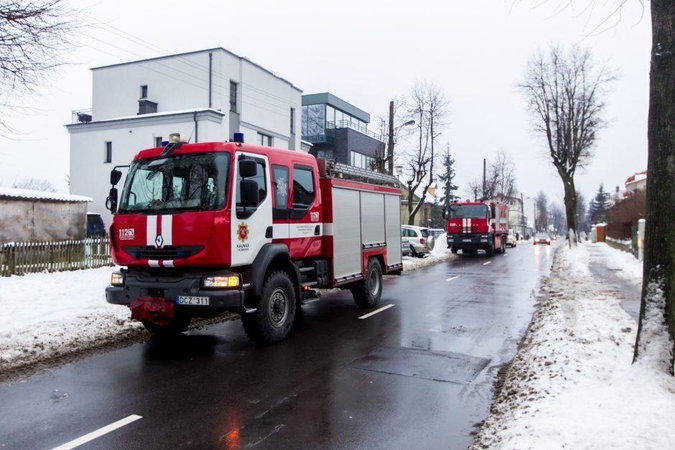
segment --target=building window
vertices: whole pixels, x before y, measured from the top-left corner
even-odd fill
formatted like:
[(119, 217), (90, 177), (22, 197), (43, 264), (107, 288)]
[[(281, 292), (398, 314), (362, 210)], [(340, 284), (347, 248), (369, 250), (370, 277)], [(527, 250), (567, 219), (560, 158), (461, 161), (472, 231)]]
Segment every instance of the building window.
[(317, 158), (322, 158), (327, 160), (331, 160), (335, 159), (334, 154), (334, 150), (332, 149), (322, 149), (317, 151)]
[(357, 167), (365, 169), (373, 169), (375, 162), (374, 158), (367, 156), (357, 152), (351, 151), (351, 165)]
[(257, 141), (258, 145), (271, 147), (272, 145), (272, 138), (271, 136), (260, 133), (258, 133), (257, 136)]
[(290, 134), (295, 134), (295, 108), (290, 108)]
[(155, 147), (162, 147), (162, 137), (160, 136), (158, 136), (154, 138), (155, 143)]
[(106, 141), (105, 144), (104, 163), (112, 163), (112, 142), (110, 141)]
[(140, 99), (146, 99), (148, 95), (148, 86), (146, 85), (141, 85), (140, 88)]
[(236, 113), (237, 111), (237, 83), (230, 81), (230, 111)]

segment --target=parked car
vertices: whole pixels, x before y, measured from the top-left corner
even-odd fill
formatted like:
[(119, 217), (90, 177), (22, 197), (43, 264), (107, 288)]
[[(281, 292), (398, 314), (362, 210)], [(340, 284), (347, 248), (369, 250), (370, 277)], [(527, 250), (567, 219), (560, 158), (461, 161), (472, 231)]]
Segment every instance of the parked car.
[(88, 212), (86, 226), (87, 230), (87, 237), (104, 237), (108, 234), (104, 223), (99, 213)]
[(506, 245), (510, 246), (511, 247), (516, 247), (517, 243), (517, 240), (515, 235), (512, 230), (509, 230), (507, 237)]
[(549, 245), (551, 244), (551, 240), (548, 234), (543, 232), (541, 233), (536, 233), (534, 236), (533, 240), (533, 244), (545, 244)]
[(423, 257), (428, 254), (433, 249), (434, 241), (433, 235), (430, 234), (428, 228), (416, 226), (403, 225), (401, 231), (402, 237), (407, 243), (413, 257)]
[(445, 232), (445, 230), (443, 229), (434, 228), (430, 228), (429, 231), (432, 236), (433, 234), (434, 239), (438, 238), (439, 236)]
[(402, 237), (402, 244), (401, 248), (402, 256), (411, 256), (411, 249), (409, 244), (408, 243), (406, 238), (404, 237)]

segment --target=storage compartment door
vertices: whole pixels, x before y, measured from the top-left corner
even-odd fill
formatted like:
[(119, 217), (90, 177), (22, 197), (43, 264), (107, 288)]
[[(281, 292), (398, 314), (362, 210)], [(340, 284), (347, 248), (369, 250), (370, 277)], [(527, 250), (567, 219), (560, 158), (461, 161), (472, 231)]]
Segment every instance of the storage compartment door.
[(345, 189), (333, 188), (333, 230), (334, 278), (337, 283), (356, 276), (360, 277), (362, 272), (361, 261), (362, 250), (361, 229), (361, 212), (359, 192)]
[(401, 211), (400, 196), (394, 195), (385, 195), (385, 199), (386, 235), (387, 259), (387, 266), (389, 267), (402, 264), (401, 235)]

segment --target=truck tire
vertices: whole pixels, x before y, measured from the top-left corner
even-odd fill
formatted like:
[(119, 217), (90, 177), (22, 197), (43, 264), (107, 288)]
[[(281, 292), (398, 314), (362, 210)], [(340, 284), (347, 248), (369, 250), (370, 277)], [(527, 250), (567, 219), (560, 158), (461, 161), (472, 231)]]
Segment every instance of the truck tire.
[(381, 297), (383, 282), (382, 270), (379, 261), (372, 257), (369, 261), (366, 274), (366, 278), (355, 283), (350, 289), (353, 295), (354, 300), (358, 307), (365, 308), (376, 306), (379, 302)]
[(293, 284), (288, 274), (282, 271), (275, 271), (267, 275), (261, 293), (257, 298), (256, 311), (252, 313), (242, 314), (242, 324), (245, 332), (249, 338), (255, 342), (263, 344), (271, 344), (281, 341), (287, 337), (293, 325), (296, 311), (296, 298)]
[(457, 254), (459, 249), (455, 246), (451, 246), (451, 251), (453, 254)]
[(176, 312), (173, 318), (166, 324), (158, 324), (148, 321), (142, 321), (142, 323), (147, 330), (158, 338), (166, 338), (180, 334), (189, 326), (192, 318), (191, 316), (181, 312)]
[(486, 249), (486, 253), (488, 257), (489, 257), (493, 256), (495, 248), (494, 239), (491, 239), (489, 246)]

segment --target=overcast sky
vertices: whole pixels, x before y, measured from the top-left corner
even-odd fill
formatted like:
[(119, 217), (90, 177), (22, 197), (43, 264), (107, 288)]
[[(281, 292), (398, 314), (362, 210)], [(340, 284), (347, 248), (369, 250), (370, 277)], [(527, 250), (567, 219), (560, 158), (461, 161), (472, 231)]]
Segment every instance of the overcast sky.
[[(468, 194), (468, 182), (482, 177), (482, 159), (492, 160), (501, 148), (516, 162), (517, 188), (531, 198), (541, 189), (554, 202), (562, 204), (562, 183), (546, 158), (543, 138), (533, 134), (526, 102), (516, 86), (523, 78), (526, 62), (536, 50), (557, 42), (566, 46), (576, 43), (590, 47), (598, 65), (607, 62), (621, 76), (606, 99), (605, 118), (610, 125), (600, 133), (592, 163), (577, 176), (577, 188), (589, 201), (602, 182), (608, 191), (623, 185), (627, 177), (646, 168), (649, 55), (651, 45), (649, 12), (638, 1), (628, 2), (619, 15), (610, 16), (618, 1), (571, 0), (572, 5), (559, 11), (569, 0), (379, 1), (334, 1), (298, 0), (283, 2), (272, 0), (210, 2), (203, 0), (182, 1), (72, 0), (68, 3), (86, 8), (92, 26), (78, 34), (78, 49), (63, 57), (70, 63), (38, 90), (41, 96), (23, 100), (33, 111), (3, 119), (23, 133), (11, 139), (0, 138), (0, 185), (11, 186), (16, 180), (31, 177), (50, 180), (59, 191), (68, 192), (69, 136), (64, 125), (70, 123), (72, 110), (91, 108), (92, 67), (222, 46), (253, 61), (294, 84), (306, 94), (330, 92), (371, 114), (371, 129), (377, 129), (378, 117), (385, 117), (390, 99), (406, 95), (417, 80), (435, 83), (443, 92), (451, 107), (439, 142), (444, 149), (448, 142), (454, 157), (460, 195)], [(588, 3), (609, 4), (587, 10)], [(396, 152), (403, 152), (406, 144), (401, 142)]]

